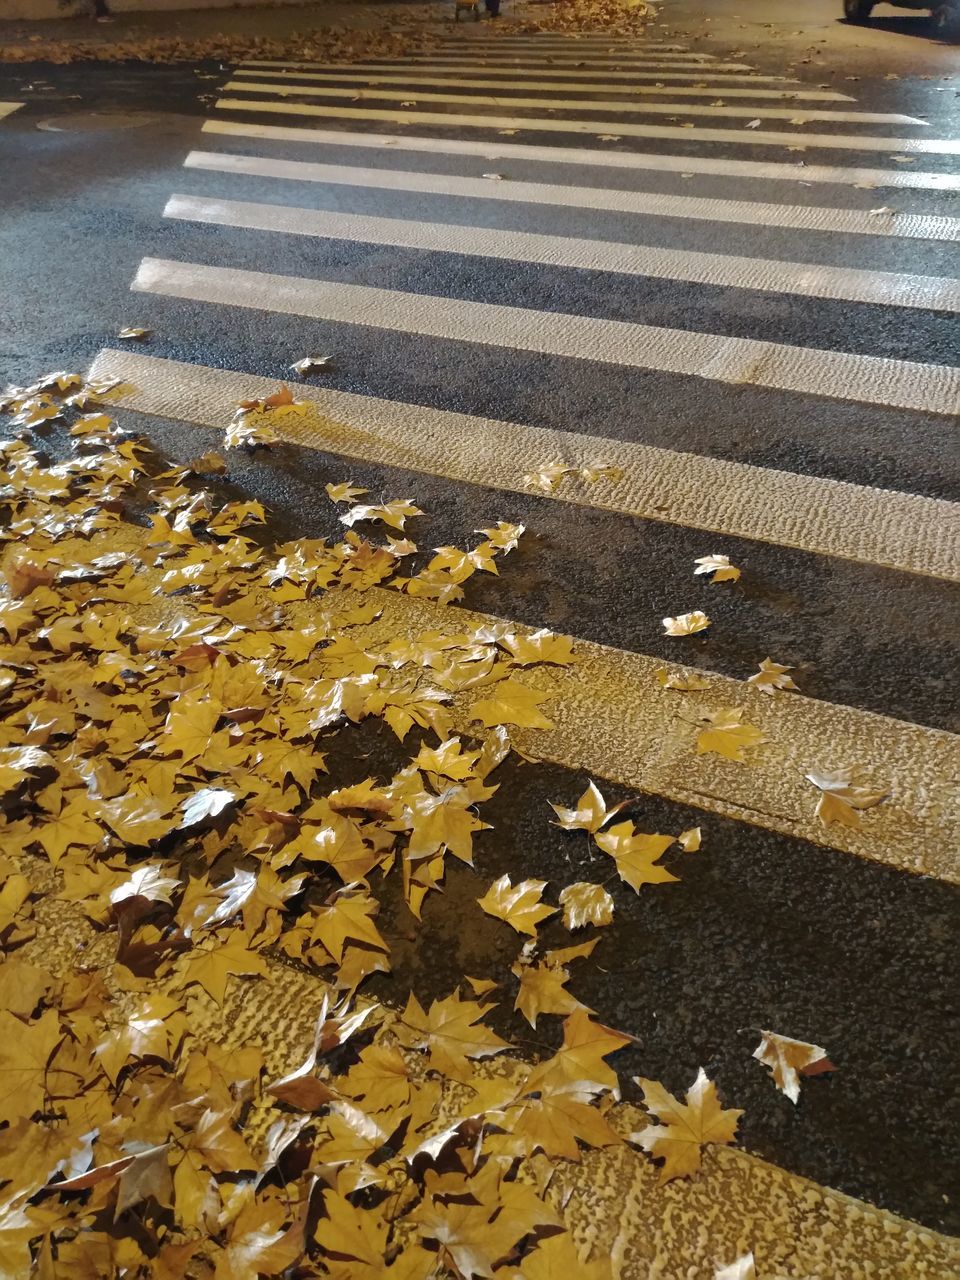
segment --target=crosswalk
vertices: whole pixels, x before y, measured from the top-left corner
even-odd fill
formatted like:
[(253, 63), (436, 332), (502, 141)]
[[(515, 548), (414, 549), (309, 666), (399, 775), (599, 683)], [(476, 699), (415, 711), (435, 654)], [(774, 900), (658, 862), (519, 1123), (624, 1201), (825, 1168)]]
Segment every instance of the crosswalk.
[(0, 101), (0, 120), (19, 109), (24, 104), (17, 102), (12, 102)]
[[(555, 677), (554, 731), (526, 731), (519, 745), (564, 772), (588, 772), (653, 802), (711, 816), (725, 829), (743, 876), (768, 883), (768, 905), (799, 866), (813, 867), (836, 894), (888, 900), (923, 883), (932, 916), (960, 882), (957, 724), (942, 692), (956, 676), (945, 618), (960, 585), (960, 503), (945, 480), (956, 457), (960, 141), (918, 115), (861, 109), (853, 96), (781, 77), (757, 75), (740, 59), (605, 38), (463, 34), (430, 54), (345, 65), (250, 59), (229, 73), (164, 208), (164, 232), (144, 255), (131, 282), (139, 320), (154, 332), (151, 347), (100, 352), (97, 378), (120, 377), (123, 405), (213, 442), (238, 400), (269, 394), (309, 352), (332, 352), (338, 365), (322, 386), (297, 386), (312, 412), (278, 427), (294, 453), (280, 484), (250, 468), (272, 505), (289, 501), (307, 537), (323, 533), (324, 515), (312, 515), (332, 463), (371, 490), (434, 495), (437, 508), (472, 522), (497, 515), (541, 531), (536, 573), (467, 601), (469, 610), (378, 592), (380, 637), (506, 618), (574, 634), (580, 663)], [(786, 1201), (841, 1191), (883, 1205), (847, 1222), (860, 1257), (878, 1258), (877, 1277), (949, 1272), (915, 1265), (946, 1218), (939, 1188), (906, 1180), (892, 1157), (882, 1168), (845, 1155), (831, 1166), (773, 1116), (750, 1161), (757, 1187), (787, 1179)], [(694, 756), (664, 727), (663, 691), (655, 675), (692, 667), (713, 672), (706, 708), (745, 707), (776, 749), (755, 767)], [(744, 561), (754, 585), (709, 599), (728, 638), (677, 650), (659, 617), (692, 600), (691, 557), (717, 548)], [(865, 762), (883, 773), (891, 796), (866, 827), (824, 826), (813, 815), (804, 768)], [(865, 1071), (902, 1085), (922, 1161), (943, 1155), (932, 1102), (890, 1056), (877, 1066), (850, 1029), (849, 1055), (864, 1054), (850, 1094), (836, 1104), (853, 1114)], [(744, 653), (791, 662), (807, 677), (802, 695), (766, 698), (745, 684)], [(883, 1021), (866, 991), (820, 993), (841, 1041), (848, 1027)], [(526, 477), (559, 458), (570, 469), (603, 465), (617, 478), (532, 493)], [(785, 1210), (776, 1227), (809, 1270), (820, 1256), (813, 1223)], [(788, 1007), (802, 974), (779, 972), (771, 1008)], [(776, 908), (788, 929), (797, 887)], [(934, 1229), (901, 1229), (889, 1209)]]

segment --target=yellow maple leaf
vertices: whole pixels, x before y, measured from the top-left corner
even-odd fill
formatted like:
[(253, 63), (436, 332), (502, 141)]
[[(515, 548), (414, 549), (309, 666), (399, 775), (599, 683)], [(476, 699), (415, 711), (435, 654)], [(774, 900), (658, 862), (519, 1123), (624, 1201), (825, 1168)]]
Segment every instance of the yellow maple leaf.
[(746, 762), (745, 751), (767, 741), (762, 731), (755, 726), (742, 720), (743, 712), (742, 708), (725, 708), (702, 717), (709, 727), (698, 733), (696, 745), (697, 754), (714, 753), (732, 761)]
[(570, 976), (565, 968), (546, 963), (531, 965), (517, 961), (511, 969), (519, 981), (519, 988), (513, 1009), (522, 1013), (531, 1026), (535, 1028), (540, 1014), (553, 1014), (566, 1015), (581, 1007), (581, 1003), (564, 987)]
[(542, 492), (549, 494), (555, 492), (561, 482), (566, 476), (576, 474), (578, 469), (558, 462), (544, 465), (536, 471), (523, 475), (523, 483), (526, 487), (538, 489)]
[(498, 521), (496, 525), (490, 528), (473, 530), (475, 532), (484, 534), (494, 547), (506, 553), (516, 549), (520, 538), (525, 531), (525, 526), (521, 524), (514, 524), (504, 521)]
[(731, 564), (728, 556), (721, 554), (711, 554), (706, 556), (695, 559), (694, 575), (711, 574), (713, 583), (738, 580), (741, 575), (741, 570)]
[(771, 1069), (772, 1078), (779, 1089), (795, 1104), (799, 1101), (800, 1076), (823, 1073), (835, 1070), (824, 1049), (816, 1045), (780, 1035), (768, 1030), (761, 1030), (762, 1040), (752, 1056)]
[(859, 828), (861, 824), (860, 812), (878, 805), (889, 796), (887, 791), (875, 791), (866, 781), (866, 772), (862, 766), (856, 765), (832, 770), (811, 771), (803, 776), (822, 792), (815, 813), (825, 827), (832, 821), (853, 828)]
[(659, 668), (655, 673), (655, 678), (663, 688), (686, 692), (702, 690), (709, 687), (709, 681), (703, 677), (692, 672), (676, 671), (670, 671), (665, 668)]
[(674, 842), (674, 837), (658, 833), (648, 834), (637, 831), (629, 819), (611, 826), (607, 831), (594, 834), (594, 838), (599, 848), (614, 859), (619, 877), (638, 893), (642, 885), (675, 882), (677, 878), (657, 861)]
[(380, 504), (356, 505), (340, 516), (340, 521), (350, 529), (357, 522), (373, 520), (380, 521), (398, 530), (403, 531), (406, 519), (425, 514), (409, 499), (400, 499)]
[(549, 700), (551, 695), (529, 687), (509, 678), (497, 682), (490, 697), (479, 700), (473, 704), (471, 719), (478, 720), (486, 727), (510, 724), (526, 728), (553, 729), (555, 724), (539, 711), (539, 704)]
[(37, 1020), (25, 1025), (7, 1010), (0, 1010), (0, 1120), (12, 1123), (43, 1109), (47, 1099), (47, 1069), (54, 1052), (63, 1041), (65, 1034), (56, 1011), (48, 1009)]
[(676, 841), (685, 852), (695, 852), (700, 850), (702, 842), (702, 832), (699, 826), (682, 831)]
[(558, 819), (556, 824), (566, 830), (584, 830), (591, 833), (598, 831), (626, 805), (626, 801), (609, 808), (595, 783), (591, 781), (578, 801), (576, 809), (569, 809), (549, 802)]
[(389, 949), (373, 921), (379, 910), (379, 903), (364, 891), (347, 889), (339, 892), (328, 905), (315, 909), (312, 922), (312, 939), (320, 943), (336, 964), (342, 964), (345, 949), (351, 942), (386, 953)]
[(559, 895), (559, 901), (563, 911), (564, 924), (569, 929), (581, 928), (589, 924), (600, 926), (609, 924), (613, 917), (614, 905), (613, 900), (603, 885), (586, 882), (577, 882), (564, 888)]
[(227, 983), (230, 976), (262, 976), (268, 973), (267, 965), (261, 954), (248, 948), (244, 943), (242, 934), (236, 934), (223, 943), (196, 947), (182, 963), (181, 973), (177, 985), (182, 988), (194, 984), (200, 985), (218, 1004), (222, 1004), (225, 996)]
[(365, 488), (353, 486), (352, 482), (342, 482), (338, 484), (329, 483), (325, 486), (327, 494), (333, 502), (354, 502), (358, 498), (366, 495), (369, 491)]
[(545, 628), (526, 635), (511, 633), (503, 636), (498, 643), (511, 655), (513, 664), (523, 666), (539, 663), (546, 663), (562, 666), (569, 666), (577, 660), (572, 648), (572, 642), (569, 637), (554, 634)]
[(663, 617), (662, 624), (666, 634), (672, 636), (686, 636), (701, 632), (711, 626), (711, 621), (706, 614), (699, 610), (696, 610), (673, 617)]
[(589, 1094), (571, 1090), (550, 1090), (535, 1098), (525, 1099), (518, 1109), (510, 1112), (510, 1131), (528, 1153), (540, 1150), (550, 1158), (560, 1158), (577, 1162), (581, 1159), (580, 1142), (589, 1147), (600, 1148), (620, 1145), (623, 1140), (609, 1125), (599, 1110), (589, 1099)]
[(659, 1181), (665, 1182), (677, 1177), (693, 1175), (700, 1167), (702, 1147), (710, 1143), (725, 1145), (734, 1141), (738, 1121), (743, 1112), (735, 1109), (723, 1109), (718, 1099), (715, 1085), (701, 1068), (693, 1085), (686, 1093), (685, 1101), (681, 1103), (671, 1095), (656, 1081), (636, 1077), (636, 1083), (643, 1089), (645, 1108), (661, 1122), (632, 1135), (632, 1139), (656, 1159), (664, 1159)]
[(588, 1261), (581, 1258), (568, 1231), (557, 1235), (539, 1239), (534, 1250), (524, 1258), (520, 1270), (511, 1275), (510, 1280), (612, 1280), (613, 1275), (611, 1258), (601, 1257)]
[(368, 1267), (378, 1269), (385, 1266), (389, 1225), (387, 1220), (368, 1208), (358, 1207), (329, 1187), (323, 1194), (323, 1208), (325, 1216), (319, 1220), (314, 1232), (314, 1238), (325, 1256), (331, 1256), (337, 1260), (345, 1259), (362, 1269), (355, 1272), (359, 1278), (366, 1276)]
[(572, 1012), (564, 1021), (564, 1035), (562, 1048), (552, 1057), (533, 1067), (524, 1083), (523, 1090), (525, 1094), (536, 1092), (553, 1094), (558, 1092), (595, 1093), (618, 1090), (618, 1074), (604, 1061), (605, 1057), (632, 1042), (631, 1038), (593, 1020), (589, 1011), (582, 1007)]
[(538, 922), (556, 913), (556, 908), (541, 903), (541, 896), (547, 882), (533, 879), (522, 880), (515, 885), (511, 884), (509, 875), (505, 874), (492, 884), (485, 895), (478, 900), (480, 906), (488, 914), (506, 922), (519, 932), (535, 938)]
[(430, 1066), (454, 1080), (468, 1080), (471, 1070), (466, 1059), (491, 1057), (510, 1046), (481, 1022), (488, 1008), (474, 1001), (463, 1001), (456, 992), (441, 1000), (434, 1000), (427, 1013), (411, 993), (397, 1028), (398, 1039), (408, 1048), (428, 1049)]
[(761, 661), (758, 672), (748, 678), (747, 682), (753, 685), (763, 692), (772, 695), (775, 689), (796, 690), (797, 686), (787, 673), (794, 668), (777, 663), (767, 657)]

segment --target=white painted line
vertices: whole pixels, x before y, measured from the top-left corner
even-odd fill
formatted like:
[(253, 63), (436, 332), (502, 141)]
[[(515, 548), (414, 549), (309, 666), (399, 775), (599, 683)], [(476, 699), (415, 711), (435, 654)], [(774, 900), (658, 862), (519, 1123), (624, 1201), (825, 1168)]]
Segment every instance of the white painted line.
[[(528, 493), (521, 478), (554, 458), (575, 466), (594, 464), (599, 458), (622, 469), (622, 478), (608, 486), (572, 487), (548, 496), (556, 501), (791, 547), (809, 552), (960, 582), (960, 504), (690, 454), (635, 443), (470, 416), (434, 408), (298, 384), (295, 396), (317, 406), (318, 414), (304, 422), (295, 418), (278, 419), (277, 428), (286, 439), (326, 452), (507, 491)], [(95, 369), (114, 374), (135, 388), (123, 401), (144, 412), (222, 429), (239, 400), (266, 395), (276, 387), (272, 380), (158, 358), (128, 350), (102, 352)]]
[[(749, 64), (734, 62), (719, 62), (700, 55), (678, 55), (609, 57), (587, 53), (579, 56), (551, 55), (535, 63), (538, 70), (569, 65), (576, 67), (592, 66), (644, 70), (673, 69), (694, 73), (712, 73), (718, 71), (753, 72)], [(411, 65), (454, 59), (465, 64), (484, 65), (491, 59), (500, 65), (511, 65), (517, 62), (529, 62), (529, 54), (490, 54), (466, 52), (458, 49), (447, 52), (442, 50), (429, 54), (405, 56), (400, 64), (396, 59), (369, 59), (369, 63), (385, 71), (400, 65)], [(246, 60), (243, 65), (302, 66), (312, 69), (321, 64), (266, 60), (257, 62)]]
[(535, 204), (748, 225), (786, 227), (802, 230), (951, 241), (960, 241), (960, 218), (895, 213), (879, 216), (866, 211), (692, 197), (604, 188), (553, 185), (504, 179), (495, 183), (487, 179), (389, 169), (364, 168), (214, 152), (193, 151), (184, 162), (185, 167), (263, 177), (457, 197)]
[(17, 102), (0, 102), (0, 119), (1, 119), (11, 114), (25, 104)]
[(793, 101), (810, 100), (817, 101), (854, 102), (854, 98), (828, 90), (794, 90), (735, 87), (722, 89), (706, 86), (673, 85), (669, 86), (621, 84), (614, 85), (598, 82), (580, 84), (562, 80), (532, 81), (528, 78), (506, 80), (435, 76), (396, 74), (381, 75), (334, 72), (298, 72), (240, 68), (235, 72), (236, 76), (287, 80), (290, 84), (302, 80), (318, 80), (368, 85), (393, 84), (440, 87), (454, 85), (466, 88), (555, 90), (582, 93), (590, 92), (623, 95), (648, 95), (682, 97), (760, 98)]
[(506, 62), (461, 62), (444, 58), (422, 59), (405, 59), (403, 64), (368, 62), (319, 64), (321, 63), (242, 62), (243, 69), (274, 67), (292, 73), (294, 68), (300, 66), (316, 71), (326, 68), (339, 71), (347, 67), (352, 71), (390, 72), (416, 62), (413, 71), (441, 72), (453, 75), (464, 72), (481, 73), (485, 75), (512, 75), (520, 73), (538, 76), (546, 71), (554, 78), (595, 80), (599, 74), (606, 80), (647, 81), (655, 82), (681, 80), (693, 81), (698, 85), (713, 83), (719, 87), (731, 84), (757, 85), (770, 84), (801, 84), (798, 80), (780, 76), (760, 76), (753, 74), (716, 73), (716, 68), (695, 72), (649, 72), (610, 70), (588, 70), (552, 65), (548, 66), (518, 64), (513, 60)]
[[(211, 119), (203, 123), (202, 132), (237, 137), (297, 142), (315, 145), (434, 154), (471, 156), (510, 164), (531, 161), (602, 168), (702, 174), (736, 178), (797, 181), (804, 183), (860, 184), (941, 191), (960, 191), (960, 174), (944, 174), (912, 170), (909, 166), (896, 170), (753, 161), (550, 146), (429, 137), (404, 137), (396, 134), (352, 133), (335, 129), (259, 124)], [(885, 224), (887, 214), (877, 218), (878, 227)]]
[(606, 112), (613, 114), (657, 114), (669, 116), (789, 120), (800, 117), (805, 121), (822, 121), (861, 124), (903, 124), (924, 125), (925, 121), (907, 115), (815, 109), (798, 111), (796, 107), (769, 107), (750, 104), (722, 105), (679, 102), (636, 102), (619, 99), (582, 99), (486, 95), (463, 93), (422, 92), (415, 85), (405, 89), (350, 86), (332, 86), (272, 81), (232, 79), (223, 86), (224, 90), (263, 93), (285, 96), (404, 102), (412, 98), (415, 106), (445, 103), (511, 110), (517, 108), (553, 110)]
[(945, 366), (801, 347), (733, 337), (339, 283), (145, 257), (131, 287), (138, 291), (428, 336), (439, 339), (515, 349), (702, 378), (738, 385), (753, 385), (821, 396), (834, 394), (841, 399), (938, 414), (960, 413), (960, 370)]
[(960, 310), (960, 281), (954, 279), (717, 254), (482, 227), (325, 211), (289, 206), (173, 195), (164, 210), (165, 217), (218, 225), (514, 261), (828, 299), (951, 312)]
[(681, 126), (642, 125), (620, 120), (585, 121), (580, 119), (565, 119), (513, 116), (484, 116), (450, 113), (345, 107), (253, 99), (220, 98), (214, 105), (219, 110), (274, 113), (331, 119), (374, 120), (437, 128), (526, 129), (536, 132), (556, 132), (668, 139), (699, 143), (732, 143), (743, 146), (793, 146), (831, 150), (879, 151), (898, 153), (960, 155), (960, 139), (917, 139), (835, 134), (712, 128), (685, 129)]

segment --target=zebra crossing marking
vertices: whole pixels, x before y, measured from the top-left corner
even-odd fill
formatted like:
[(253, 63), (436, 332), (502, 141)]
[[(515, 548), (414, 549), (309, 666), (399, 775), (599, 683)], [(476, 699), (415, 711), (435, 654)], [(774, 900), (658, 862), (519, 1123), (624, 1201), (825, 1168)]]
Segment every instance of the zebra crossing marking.
[(672, 249), (634, 244), (392, 217), (380, 217), (273, 204), (173, 195), (164, 210), (165, 217), (225, 226), (482, 257), (542, 265), (612, 273), (846, 301), (951, 312), (960, 310), (960, 283), (957, 279)]
[(960, 413), (960, 370), (947, 366), (801, 347), (756, 340), (480, 302), (148, 257), (143, 259), (131, 287), (138, 291), (371, 327), (438, 338), (684, 375), (733, 384), (747, 384), (817, 396), (840, 390), (839, 399), (945, 415)]
[(960, 191), (960, 174), (792, 163), (751, 161), (735, 159), (590, 149), (435, 137), (411, 137), (394, 134), (360, 133), (316, 127), (284, 126), (212, 118), (201, 126), (204, 133), (342, 147), (481, 157), (485, 160), (532, 161), (601, 168), (686, 173), (726, 177), (849, 185), (866, 185), (941, 191)]

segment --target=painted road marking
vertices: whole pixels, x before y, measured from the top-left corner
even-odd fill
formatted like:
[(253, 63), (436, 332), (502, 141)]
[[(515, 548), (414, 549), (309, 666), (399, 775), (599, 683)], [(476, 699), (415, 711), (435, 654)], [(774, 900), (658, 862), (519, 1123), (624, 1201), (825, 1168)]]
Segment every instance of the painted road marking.
[[(749, 104), (716, 106), (711, 104), (667, 102), (636, 102), (619, 99), (586, 99), (519, 97), (456, 93), (420, 92), (415, 82), (407, 89), (375, 88), (369, 91), (359, 88), (307, 84), (252, 81), (232, 79), (222, 89), (304, 97), (345, 98), (353, 101), (367, 99), (402, 102), (413, 95), (427, 105), (446, 103), (507, 109), (520, 108), (572, 111), (604, 111), (614, 114), (633, 114), (694, 115), (714, 118), (735, 117), (786, 120), (798, 118), (795, 107), (759, 107)], [(866, 124), (905, 124), (924, 125), (925, 121), (906, 115), (813, 109), (803, 111), (803, 120)]]
[[(430, 407), (299, 385), (296, 398), (316, 404), (319, 413), (305, 422), (293, 417), (278, 420), (277, 429), (284, 438), (318, 450), (507, 491), (529, 493), (521, 478), (556, 457), (573, 466), (594, 464), (598, 457), (623, 471), (622, 478), (608, 487), (547, 495), (553, 500), (790, 547), (804, 551), (960, 582), (960, 504), (664, 449), (638, 443), (481, 418)], [(218, 427), (228, 421), (238, 400), (268, 394), (276, 389), (273, 380), (147, 356), (137, 351), (107, 351), (97, 360), (138, 389), (127, 402), (146, 412)]]
[(816, 231), (950, 241), (960, 241), (960, 219), (942, 216), (896, 213), (877, 215), (865, 211), (669, 195), (604, 188), (564, 186), (502, 180), (494, 184), (488, 179), (388, 169), (365, 168), (215, 152), (192, 151), (184, 162), (185, 167), (282, 179), (449, 196), (601, 210), (624, 213)]
[(733, 384), (746, 384), (821, 396), (837, 390), (841, 399), (938, 414), (960, 413), (960, 368), (786, 345), (733, 337), (334, 282), (145, 257), (131, 287), (138, 291), (428, 336), (691, 376)]
[(24, 105), (23, 103), (17, 102), (0, 102), (0, 119), (1, 119), (11, 114)]
[(960, 310), (960, 280), (948, 278), (690, 251), (494, 228), (326, 211), (292, 206), (173, 195), (163, 212), (166, 217), (218, 225), (539, 264), (830, 299), (952, 312)]
[[(752, 74), (712, 74), (715, 68), (710, 68), (711, 74), (638, 72), (633, 71), (569, 69), (565, 67), (535, 65), (531, 66), (519, 65), (512, 61), (504, 65), (498, 62), (492, 65), (475, 62), (463, 63), (444, 58), (434, 60), (422, 59), (413, 68), (411, 75), (422, 70), (453, 75), (465, 71), (492, 76), (530, 72), (538, 75), (546, 71), (552, 76), (566, 80), (583, 79), (595, 79), (601, 74), (605, 81), (612, 80), (640, 81), (691, 80), (700, 86), (712, 81), (716, 86), (716, 92), (730, 84), (760, 85), (765, 84), (787, 84), (800, 85), (800, 81), (782, 76), (760, 76)], [(318, 71), (328, 68), (339, 72), (347, 65), (351, 71), (390, 72), (396, 69), (397, 63), (359, 62), (347, 64), (299, 63), (247, 60), (241, 64), (243, 68), (279, 68), (292, 72), (294, 68), (302, 67)], [(414, 61), (408, 58), (403, 65)]]
[(794, 101), (805, 100), (854, 102), (855, 98), (831, 91), (813, 89), (804, 91), (762, 88), (692, 86), (614, 85), (599, 82), (580, 84), (561, 80), (531, 81), (529, 77), (507, 80), (462, 78), (402, 74), (370, 75), (330, 71), (318, 73), (248, 69), (241, 67), (234, 74), (238, 76), (293, 80), (319, 80), (370, 85), (410, 84), (443, 87), (453, 84), (467, 88), (512, 89), (531, 89), (621, 94), (628, 95), (650, 95), (680, 97), (716, 97), (720, 92), (724, 98), (761, 98)]
[(503, 160), (509, 163), (529, 160), (605, 168), (707, 174), (725, 177), (799, 181), (804, 183), (863, 184), (945, 191), (960, 191), (960, 175), (898, 170), (766, 162), (586, 149), (433, 137), (405, 137), (394, 134), (352, 133), (335, 129), (259, 124), (214, 119), (203, 122), (203, 133), (346, 147), (481, 157), (485, 160)]
[(732, 143), (743, 146), (800, 146), (831, 150), (879, 151), (915, 154), (960, 155), (960, 139), (898, 138), (821, 133), (787, 132), (755, 130), (747, 134), (742, 130), (699, 127), (690, 132), (681, 126), (646, 125), (614, 120), (585, 121), (580, 119), (559, 120), (554, 118), (507, 116), (480, 116), (463, 114), (329, 106), (254, 99), (220, 98), (215, 109), (321, 117), (331, 119), (366, 119), (437, 128), (524, 129), (541, 132), (583, 133), (677, 140), (698, 143)]

